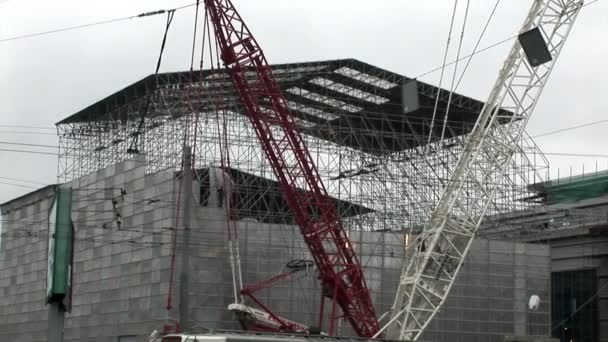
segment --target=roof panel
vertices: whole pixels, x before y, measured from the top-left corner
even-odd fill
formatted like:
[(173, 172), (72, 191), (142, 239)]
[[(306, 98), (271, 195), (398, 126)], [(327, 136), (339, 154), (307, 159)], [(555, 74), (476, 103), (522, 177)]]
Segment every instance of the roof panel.
[[(417, 146), (412, 137), (413, 132), (426, 132), (431, 119), (433, 106), (438, 92), (440, 97), (438, 114), (436, 120), (442, 121), (449, 93), (426, 83), (418, 82), (420, 105), (418, 110), (405, 114), (401, 111), (401, 85), (412, 79), (354, 59), (342, 59), (325, 61), (271, 65), (273, 72), (288, 101), (288, 105), (296, 117), (303, 133), (372, 153), (388, 153)], [(139, 120), (142, 98), (160, 93), (162, 88), (178, 91), (177, 96), (165, 96), (164, 100), (170, 102), (167, 106), (186, 114), (187, 106), (178, 94), (192, 88), (205, 93), (223, 93), (224, 102), (238, 108), (240, 102), (226, 71), (215, 69), (196, 72), (175, 72), (149, 76), (62, 120), (57, 125), (124, 120)], [(453, 94), (449, 120), (456, 122), (450, 129), (453, 135), (465, 134), (470, 130), (483, 106), (482, 102), (457, 94)], [(201, 111), (213, 111), (214, 101), (207, 100), (199, 102)], [(248, 71), (250, 77), (255, 77), (255, 73)], [(156, 111), (153, 115), (163, 115)]]

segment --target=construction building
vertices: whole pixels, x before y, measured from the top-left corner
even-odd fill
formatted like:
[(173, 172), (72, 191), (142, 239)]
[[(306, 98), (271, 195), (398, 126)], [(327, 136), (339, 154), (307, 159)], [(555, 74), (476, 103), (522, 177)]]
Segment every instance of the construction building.
[[(227, 225), (236, 224), (244, 284), (254, 283), (285, 271), (290, 260), (311, 260), (255, 134), (244, 115), (228, 75), (218, 69), (199, 72), (170, 73), (147, 77), (57, 123), (60, 140), (59, 175), (62, 186), (74, 189), (73, 220), (76, 231), (74, 260), (72, 312), (66, 317), (66, 340), (113, 341), (144, 337), (170, 317), (179, 317), (180, 298), (188, 298), (185, 326), (191, 329), (240, 327), (226, 307), (235, 300), (227, 246)], [(390, 307), (396, 290), (405, 249), (425, 223), (441, 192), (484, 103), (453, 93), (446, 133), (430, 126), (435, 100), (439, 97), (438, 120), (442, 121), (450, 92), (353, 59), (274, 65), (273, 71), (293, 113), (328, 192), (332, 198), (359, 257), (379, 315)], [(505, 334), (551, 334), (550, 253), (546, 245), (508, 241), (477, 240), (443, 310), (424, 334), (423, 341), (500, 341)], [(0, 317), (0, 336), (4, 339), (45, 341), (46, 328), (44, 298), (48, 212), (55, 186), (49, 186), (1, 205), (3, 237), (0, 253)], [(539, 204), (529, 200), (539, 191), (528, 184), (542, 184), (548, 164), (531, 139), (523, 139), (488, 212), (494, 227), (500, 227), (502, 217), (535, 209)], [(320, 294), (314, 269), (302, 269), (294, 280), (260, 291), (260, 296), (281, 315), (302, 324), (315, 325)], [(193, 142), (193, 171), (191, 239), (182, 242), (179, 227), (184, 136)], [(168, 281), (170, 272), (189, 275), (187, 295), (179, 292), (184, 283)], [(187, 249), (189, 262), (172, 267), (173, 240), (180, 259), (180, 249)], [(411, 103), (404, 103), (403, 88), (414, 83), (418, 97)], [(531, 313), (527, 308), (528, 298), (535, 294), (542, 298), (540, 309)], [(176, 293), (169, 314), (165, 309), (170, 288)], [(339, 327), (339, 334), (353, 335), (346, 324)]]

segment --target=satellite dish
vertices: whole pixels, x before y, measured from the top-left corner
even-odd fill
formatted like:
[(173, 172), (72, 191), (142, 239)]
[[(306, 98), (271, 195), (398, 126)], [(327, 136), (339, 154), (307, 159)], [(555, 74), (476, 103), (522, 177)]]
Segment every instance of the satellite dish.
[(534, 311), (538, 310), (540, 303), (540, 297), (537, 295), (532, 295), (529, 300), (528, 307), (530, 310)]

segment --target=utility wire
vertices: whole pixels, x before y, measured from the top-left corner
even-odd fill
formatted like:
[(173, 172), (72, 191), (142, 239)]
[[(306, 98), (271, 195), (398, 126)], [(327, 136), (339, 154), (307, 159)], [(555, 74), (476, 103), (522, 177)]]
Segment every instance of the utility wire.
[[(145, 105), (144, 110), (141, 114), (140, 119), (137, 130), (133, 133), (133, 138), (131, 141), (130, 146), (127, 150), (127, 153), (132, 153), (139, 154), (138, 145), (139, 141), (139, 137), (142, 131), (146, 116), (147, 116), (151, 102), (151, 97), (147, 97), (147, 100)], [(174, 16), (175, 10), (167, 10), (167, 15), (164, 33), (156, 66), (154, 75), (155, 79), (159, 72), (162, 60), (163, 54), (166, 44), (168, 32), (172, 22)]]
[(4, 182), (0, 181), (0, 184), (7, 185), (9, 185), (19, 187), (33, 189), (38, 189), (38, 187), (37, 187), (26, 185), (14, 183)]
[(196, 5), (196, 3), (192, 3), (190, 4), (168, 10), (160, 10), (142, 13), (134, 15), (101, 21), (85, 24), (72, 26), (40, 32), (18, 36), (0, 39), (0, 43), (35, 37), (68, 31), (84, 28), (112, 23), (134, 19), (145, 17), (153, 16), (163, 14), (172, 11), (177, 11), (186, 8), (191, 7)]
[(58, 153), (44, 152), (40, 151), (26, 150), (5, 149), (0, 148), (0, 151), (9, 152), (25, 153), (40, 154), (47, 155), (58, 156)]
[(537, 138), (555, 134), (580, 128), (591, 126), (608, 122), (608, 120), (600, 120), (598, 121), (592, 122), (590, 123), (573, 126), (560, 129), (553, 131), (551, 131), (544, 133), (539, 134), (534, 136), (531, 137), (535, 139)]
[[(596, 154), (574, 153), (568, 153), (548, 152), (542, 152), (543, 155), (567, 156), (580, 157), (589, 157), (608, 158), (608, 154)], [(56, 157), (60, 155), (57, 153), (45, 152), (41, 151), (25, 150), (3, 149), (0, 149), (0, 151), (12, 152), (21, 153), (30, 153), (35, 154), (50, 155)]]
[(31, 134), (48, 135), (57, 136), (57, 134), (56, 133), (44, 132), (23, 131), (0, 131), (0, 133), (15, 134)]
[(608, 158), (608, 154), (594, 154), (574, 153), (559, 153), (543, 152), (544, 155), (564, 156), (577, 157), (582, 157), (601, 158)]
[(24, 143), (14, 142), (0, 141), (0, 144), (13, 145), (24, 146), (35, 147), (54, 148), (58, 148), (58, 146), (50, 145), (36, 144)]
[[(33, 37), (55, 33), (72, 30), (109, 23), (137, 18), (143, 16), (147, 13), (143, 13), (138, 15), (113, 19), (104, 21), (68, 27), (25, 35), (0, 39), (0, 43), (5, 42)], [(518, 35), (509, 37), (471, 53), (462, 57), (458, 61), (460, 61), (471, 57), (503, 44), (517, 37)], [(417, 79), (440, 70), (445, 67), (452, 65), (458, 60), (454, 60), (444, 66), (440, 66), (418, 75), (413, 79)], [(184, 6), (174, 8), (173, 10), (177, 11), (189, 7), (195, 6), (197, 3), (192, 3)], [(600, 0), (594, 0), (582, 5), (583, 8), (599, 1)], [(153, 11), (148, 13), (161, 14), (166, 12), (166, 11), (157, 13)]]
[[(495, 12), (500, 0), (497, 0), (490, 16), (488, 19), (475, 47), (473, 52), (458, 59), (452, 61), (444, 66), (443, 65), (420, 74), (412, 79), (418, 79), (442, 69), (447, 66), (449, 66), (468, 58), (467, 64), (466, 64), (462, 74), (456, 86), (457, 89), (471, 61), (471, 58), (476, 55), (507, 42), (517, 37), (518, 35), (512, 36), (478, 50), (476, 50)], [(25, 36), (8, 38), (0, 40), (0, 42), (11, 40), (26, 38), (30, 36), (33, 36), (57, 32), (89, 26), (101, 24), (99, 23), (91, 23), (91, 24), (76, 26), (52, 31), (43, 32)], [(38, 134), (57, 135), (53, 133), (35, 132), (11, 131), (0, 131), (0, 133), (34, 134)], [(143, 12), (141, 15), (109, 20), (108, 22), (127, 19), (142, 16)], [(185, 6), (174, 8), (175, 11), (188, 7), (195, 6), (196, 2)], [(600, 0), (594, 0), (583, 5), (583, 8), (599, 1)], [(30, 126), (23, 126), (0, 125), (0, 127), (21, 127), (25, 128)], [(39, 127), (31, 126), (33, 128), (42, 128), (44, 127)], [(162, 13), (154, 13), (158, 15)], [(537, 135), (532, 138), (538, 137)], [(413, 117), (407, 117), (410, 119)]]
[(17, 178), (6, 177), (0, 176), (0, 179), (3, 179), (17, 181), (27, 183), (37, 184), (42, 185), (48, 185), (48, 183), (41, 182), (37, 181), (21, 179)]
[(0, 124), (0, 127), (13, 128), (24, 128), (37, 129), (52, 130), (56, 130), (56, 128), (54, 127), (36, 126), (20, 125), (16, 125)]

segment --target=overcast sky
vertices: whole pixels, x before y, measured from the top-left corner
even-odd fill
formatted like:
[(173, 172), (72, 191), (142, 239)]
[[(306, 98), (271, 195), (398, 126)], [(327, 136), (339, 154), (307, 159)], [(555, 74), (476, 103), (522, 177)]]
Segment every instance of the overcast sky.
[[(35, 129), (6, 127), (12, 125), (52, 127), (59, 120), (154, 72), (166, 16), (154, 16), (37, 37), (0, 43), (0, 141), (57, 145), (53, 130), (34, 130), (50, 134), (28, 134)], [(407, 76), (413, 77), (441, 65), (453, 2), (444, 0), (413, 1), (393, 0), (311, 0), (303, 1), (269, 0), (233, 0), (272, 64), (352, 57)], [(600, 0), (583, 9), (527, 130), (533, 135), (607, 118), (608, 104), (605, 100), (608, 76), (608, 47), (605, 36), (608, 31), (608, 0)], [(194, 1), (128, 0), (82, 1), (0, 0), (0, 39), (180, 6)], [(7, 178), (23, 179), (47, 183), (55, 183), (57, 163), (56, 156), (9, 152), (2, 149), (56, 150), (0, 144), (0, 203), (34, 189), (13, 185), (37, 186), (31, 183), (22, 183)], [(608, 154), (607, 123), (539, 138), (537, 142), (544, 152)], [(511, 43), (506, 43), (476, 56), (458, 92), (485, 101)], [(194, 10), (190, 8), (176, 13), (169, 37), (161, 71), (175, 71), (188, 69)], [(501, 2), (481, 46), (487, 46), (513, 35), (517, 32), (529, 7), (530, 0), (510, 0)], [(463, 49), (464, 53), (471, 52), (495, 0), (472, 0)], [(568, 174), (571, 165), (575, 174), (580, 173), (584, 162), (586, 171), (595, 170), (596, 159), (601, 170), (608, 168), (608, 158), (548, 156), (554, 177), (559, 167), (562, 176)], [(423, 81), (438, 84), (439, 72), (423, 77)], [(464, 10), (461, 5), (455, 30), (459, 32)], [(453, 59), (458, 38), (454, 38), (451, 54)], [(448, 84), (450, 68), (444, 85)]]

